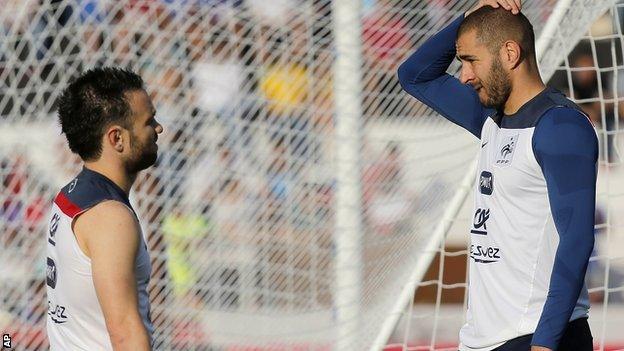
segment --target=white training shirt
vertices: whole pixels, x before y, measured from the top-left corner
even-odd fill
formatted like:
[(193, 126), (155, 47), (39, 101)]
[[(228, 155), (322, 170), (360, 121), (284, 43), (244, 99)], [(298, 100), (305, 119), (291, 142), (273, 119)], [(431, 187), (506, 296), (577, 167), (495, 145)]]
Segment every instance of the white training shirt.
[[(549, 109), (563, 107), (556, 104), (563, 98), (547, 89), (530, 102), (515, 117), (503, 117), (495, 115), (486, 119), (482, 129), (478, 173), (475, 180), (474, 199), (474, 211), (470, 232), (469, 297), (466, 321), (460, 332), (460, 350), (491, 350), (514, 338), (534, 333), (539, 322), (548, 293), (559, 237), (551, 211), (545, 178), (535, 156), (532, 144), (535, 125), (541, 116)], [(588, 316), (589, 302), (587, 289), (584, 285), (569, 321)], [(512, 126), (500, 127), (496, 119), (508, 118)]]
[[(47, 285), (48, 307), (47, 330), (51, 351), (83, 350), (88, 351), (113, 350), (103, 314), (94, 287), (90, 260), (79, 247), (71, 225), (75, 218), (100, 202), (109, 200), (120, 201), (133, 210), (125, 193), (111, 181), (102, 175), (85, 168), (73, 181), (62, 189), (54, 200), (48, 232), (47, 243)], [(149, 311), (150, 307), (147, 291), (151, 270), (150, 259), (145, 242), (142, 236), (135, 263), (135, 269), (140, 314), (150, 337), (154, 333)]]

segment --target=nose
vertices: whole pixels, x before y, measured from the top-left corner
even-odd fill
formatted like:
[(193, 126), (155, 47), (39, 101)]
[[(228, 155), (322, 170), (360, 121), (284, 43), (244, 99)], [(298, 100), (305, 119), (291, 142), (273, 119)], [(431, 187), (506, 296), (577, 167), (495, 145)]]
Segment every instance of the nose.
[(461, 70), (460, 73), (460, 80), (462, 84), (467, 84), (474, 80), (475, 76), (473, 70), (466, 64), (462, 64)]

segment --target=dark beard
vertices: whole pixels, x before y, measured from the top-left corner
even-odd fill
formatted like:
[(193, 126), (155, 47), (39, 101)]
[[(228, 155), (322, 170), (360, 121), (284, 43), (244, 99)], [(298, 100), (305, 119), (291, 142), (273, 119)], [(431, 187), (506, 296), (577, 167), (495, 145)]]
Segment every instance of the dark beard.
[(493, 108), (499, 111), (503, 109), (504, 105), (509, 97), (511, 90), (511, 85), (509, 75), (504, 70), (501, 62), (499, 58), (495, 56), (486, 83), (486, 92), (488, 97), (484, 104), (487, 108)]
[(141, 171), (150, 167), (156, 163), (157, 157), (157, 152), (147, 152), (142, 154), (134, 160), (130, 161), (127, 166), (128, 171), (132, 173), (137, 173)]
[[(135, 174), (141, 171), (150, 167), (156, 163), (157, 157), (157, 148), (152, 148), (146, 145), (138, 145), (134, 143), (131, 146), (133, 153), (134, 157), (127, 162), (126, 167), (127, 171), (132, 174)], [(132, 138), (136, 141), (136, 136)]]

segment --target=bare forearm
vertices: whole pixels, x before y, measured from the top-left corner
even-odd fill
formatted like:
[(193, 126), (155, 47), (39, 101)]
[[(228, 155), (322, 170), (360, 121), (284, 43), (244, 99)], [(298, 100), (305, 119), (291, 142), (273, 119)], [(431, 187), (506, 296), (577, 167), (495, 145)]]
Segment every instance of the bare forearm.
[(152, 351), (150, 338), (141, 320), (137, 318), (132, 318), (135, 319), (131, 321), (129, 320), (114, 326), (108, 327), (109, 334), (114, 351)]

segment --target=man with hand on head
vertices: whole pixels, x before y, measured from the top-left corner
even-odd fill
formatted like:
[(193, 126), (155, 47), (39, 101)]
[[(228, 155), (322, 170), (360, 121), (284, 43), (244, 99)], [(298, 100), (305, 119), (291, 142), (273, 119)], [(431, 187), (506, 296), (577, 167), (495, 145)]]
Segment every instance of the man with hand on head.
[[(466, 321), (460, 332), (460, 350), (538, 351), (557, 350), (585, 351), (594, 349), (588, 322), (589, 299), (584, 277), (594, 242), (593, 234), (598, 147), (596, 134), (590, 121), (580, 108), (558, 91), (545, 86), (539, 74), (535, 52), (535, 39), (532, 25), (522, 13), (520, 0), (481, 0), (475, 7), (428, 40), (400, 66), (398, 73), (402, 87), (409, 93), (454, 123), (464, 128), (481, 140), (478, 169), (474, 193), (474, 215), (470, 233), (469, 300)], [(445, 73), (454, 58), (462, 63), (459, 79)]]

